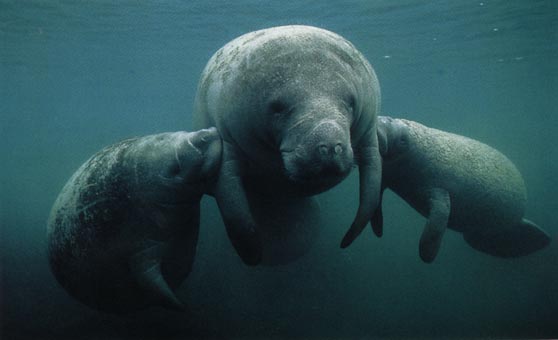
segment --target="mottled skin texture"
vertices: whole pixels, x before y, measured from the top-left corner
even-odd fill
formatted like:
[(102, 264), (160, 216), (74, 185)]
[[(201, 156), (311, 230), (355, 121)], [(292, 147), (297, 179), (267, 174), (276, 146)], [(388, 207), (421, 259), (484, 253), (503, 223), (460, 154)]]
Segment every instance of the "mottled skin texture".
[[(388, 188), (392, 190), (428, 219), (420, 242), (419, 251), (421, 258), (426, 262), (434, 261), (446, 226), (452, 229), (463, 233), (466, 241), (476, 249), (499, 257), (512, 257), (525, 255), (544, 247), (551, 241), (547, 234), (530, 221), (523, 219), (526, 200), (526, 189), (521, 175), (512, 162), (501, 153), (487, 145), (469, 138), (427, 127), (412, 121), (381, 116), (378, 120), (378, 133), (383, 161), (382, 190)], [(381, 208), (375, 213), (376, 225), (382, 225)]]
[(65, 185), (54, 204), (48, 224), (49, 259), (53, 273), (61, 285), (74, 297), (92, 307), (109, 312), (123, 312), (156, 305), (174, 308), (181, 307), (173, 292), (187, 276), (191, 269), (197, 243), (199, 223), (199, 206), (202, 195), (210, 191), (220, 164), (221, 141), (215, 128), (192, 133), (182, 132), (160, 134), (126, 140), (103, 149), (82, 165)]
[[(267, 227), (262, 225), (273, 221), (255, 221), (250, 210), (256, 192), (269, 198), (278, 197), (286, 204), (292, 196), (300, 199), (326, 191), (344, 179), (355, 165), (359, 167), (361, 186), (359, 211), (347, 238), (347, 244), (354, 239), (370, 219), (379, 199), (381, 168), (376, 131), (376, 119), (380, 101), (379, 83), (370, 64), (351, 43), (334, 33), (310, 26), (283, 26), (252, 32), (235, 39), (216, 52), (207, 65), (200, 79), (194, 110), (195, 127), (216, 126), (223, 137), (225, 165), (222, 169), (216, 195), (229, 235), (245, 262), (255, 264), (261, 260), (261, 241), (257, 231)], [(219, 192), (228, 194), (220, 196)]]

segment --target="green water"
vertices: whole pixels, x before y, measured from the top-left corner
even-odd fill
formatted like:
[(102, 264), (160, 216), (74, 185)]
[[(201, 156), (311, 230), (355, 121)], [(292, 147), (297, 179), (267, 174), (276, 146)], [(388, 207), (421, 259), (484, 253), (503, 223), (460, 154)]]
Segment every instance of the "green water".
[[(1, 339), (116, 339), (214, 337), (281, 338), (371, 338), (378, 337), (443, 338), (545, 338), (558, 336), (558, 218), (558, 147), (558, 2), (552, 1), (295, 1), (47, 1), (0, 1), (0, 173)], [(307, 256), (288, 266), (251, 268), (243, 265), (228, 241), (213, 198), (203, 199), (200, 241), (193, 272), (177, 293), (189, 308), (182, 314), (155, 308), (121, 317), (98, 313), (70, 298), (51, 275), (46, 258), (46, 221), (54, 199), (70, 175), (94, 152), (123, 138), (160, 132), (190, 129), (192, 105), (198, 78), (209, 57), (221, 46), (237, 36), (256, 29), (287, 24), (308, 24), (335, 31), (350, 40), (372, 62), (382, 86), (382, 114), (415, 120), (429, 126), (475, 138), (504, 152), (522, 172), (528, 189), (526, 216), (544, 228), (554, 238), (551, 246), (525, 258), (503, 260), (471, 250), (459, 234), (448, 230), (435, 263), (426, 266), (418, 257), (418, 242), (424, 219), (392, 193), (386, 193), (384, 204), (385, 237), (377, 240), (369, 229), (346, 251), (338, 246), (356, 211), (358, 196), (357, 174), (319, 197), (324, 219), (320, 237)]]

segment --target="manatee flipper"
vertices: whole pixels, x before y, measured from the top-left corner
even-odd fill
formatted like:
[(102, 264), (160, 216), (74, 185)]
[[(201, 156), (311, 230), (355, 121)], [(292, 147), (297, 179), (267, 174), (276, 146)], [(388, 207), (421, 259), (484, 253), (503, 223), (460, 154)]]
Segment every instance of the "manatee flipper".
[(262, 254), (262, 247), (261, 240), (251, 213), (250, 207), (241, 177), (241, 166), (240, 161), (232, 145), (223, 140), (223, 158), (218, 180), (215, 190), (215, 197), (227, 231), (228, 236), (232, 244), (244, 263), (248, 265), (256, 265), (261, 262)]
[(422, 233), (419, 245), (419, 255), (423, 262), (430, 263), (434, 260), (439, 250), (444, 232), (447, 228), (448, 221), (451, 208), (450, 196), (447, 190), (438, 188), (431, 191), (428, 220)]
[(155, 303), (168, 308), (179, 310), (183, 310), (184, 306), (175, 295), (164, 278), (162, 273), (161, 266), (164, 245), (156, 241), (148, 241), (143, 248), (132, 256), (129, 261), (130, 269), (138, 284)]
[(383, 212), (382, 208), (383, 198), (384, 189), (382, 189), (380, 193), (379, 203), (373, 215), (371, 220), (371, 224), (373, 231), (377, 237), (381, 237), (383, 234)]
[(534, 223), (526, 219), (522, 219), (519, 223), (510, 228), (497, 228), (485, 230), (467, 231), (463, 233), (463, 237), (468, 244), (475, 249), (493, 256), (507, 258), (524, 256), (532, 253), (545, 247), (551, 242), (551, 238), (547, 233)]
[[(377, 137), (374, 132), (376, 146), (372, 145), (360, 148), (359, 159), (359, 190), (360, 202), (357, 214), (351, 226), (345, 235), (341, 243), (341, 248), (346, 248), (357, 238), (372, 218), (375, 211), (379, 204), (380, 199), (382, 168), (382, 163), (380, 153), (377, 144)], [(373, 227), (376, 235), (382, 235), (382, 230), (377, 227)], [(368, 140), (372, 140), (372, 138), (365, 138)]]
[[(383, 184), (381, 189), (378, 206), (372, 217), (371, 222), (371, 226), (374, 233), (377, 237), (381, 237), (383, 234), (383, 210), (382, 212), (383, 195), (385, 188)], [(378, 124), (377, 131), (379, 150), (381, 156), (387, 153), (388, 145), (387, 135), (383, 121), (387, 120), (388, 117), (380, 116), (378, 118)], [(383, 162), (383, 158), (381, 158), (382, 164)]]

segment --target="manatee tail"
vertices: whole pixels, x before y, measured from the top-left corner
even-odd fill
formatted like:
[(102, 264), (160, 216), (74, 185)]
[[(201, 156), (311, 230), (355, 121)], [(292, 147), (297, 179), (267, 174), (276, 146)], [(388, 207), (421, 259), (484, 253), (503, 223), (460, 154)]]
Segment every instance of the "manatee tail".
[(162, 245), (157, 242), (141, 250), (132, 256), (130, 260), (130, 269), (138, 284), (145, 292), (149, 300), (154, 304), (162, 306), (166, 308), (183, 311), (185, 306), (182, 303), (175, 295), (163, 276), (161, 268), (162, 250)]
[(506, 258), (518, 257), (527, 255), (539, 250), (549, 245), (551, 238), (547, 233), (534, 223), (526, 219), (522, 219), (517, 225), (512, 228), (503, 230), (484, 230), (472, 232), (464, 232), (463, 236), (466, 242), (472, 247), (480, 251), (494, 256)]

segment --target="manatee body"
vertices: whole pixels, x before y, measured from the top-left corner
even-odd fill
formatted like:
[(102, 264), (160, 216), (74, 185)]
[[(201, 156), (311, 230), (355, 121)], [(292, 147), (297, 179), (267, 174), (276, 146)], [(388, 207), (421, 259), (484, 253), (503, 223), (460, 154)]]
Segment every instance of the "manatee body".
[(250, 206), (253, 216), (258, 228), (262, 249), (261, 265), (270, 266), (286, 265), (299, 259), (310, 251), (317, 240), (321, 229), (322, 220), (320, 206), (316, 199), (305, 197), (281, 197), (261, 194), (250, 192)]
[[(223, 163), (215, 193), (229, 236), (245, 263), (257, 264), (262, 260), (262, 228), (274, 228), (275, 221), (269, 218), (257, 220), (253, 213), (266, 217), (268, 210), (253, 212), (259, 194), (268, 200), (279, 199), (283, 208), (294, 211), (299, 210), (299, 217), (308, 212), (299, 205), (313, 206), (310, 196), (326, 191), (344, 179), (356, 164), (360, 169), (360, 205), (356, 218), (344, 242), (351, 242), (369, 221), (378, 203), (381, 183), (381, 158), (379, 153), (376, 130), (376, 122), (380, 101), (380, 92), (377, 78), (371, 66), (361, 53), (348, 41), (335, 33), (309, 26), (280, 26), (248, 33), (231, 41), (215, 53), (203, 71), (198, 87), (194, 110), (194, 123), (197, 128), (216, 126), (223, 139)], [(300, 202), (289, 206), (289, 200), (295, 196)], [(295, 224), (299, 222), (293, 213), (293, 220), (284, 222)]]
[[(550, 238), (545, 232), (532, 222), (525, 219), (526, 189), (521, 175), (512, 162), (501, 153), (485, 144), (469, 138), (427, 127), (416, 122), (380, 116), (378, 120), (378, 133), (383, 161), (382, 192), (386, 187), (392, 190), (428, 219), (421, 237), (419, 248), (420, 257), (425, 262), (432, 262), (436, 256), (446, 227), (462, 233), (467, 243), (477, 250), (499, 257), (516, 257), (529, 254), (544, 247), (549, 244)], [(382, 225), (381, 205), (374, 215), (374, 224)]]
[(166, 133), (126, 140), (103, 149), (83, 164), (65, 185), (54, 204), (48, 224), (48, 252), (51, 268), (57, 280), (73, 297), (94, 308), (111, 312), (125, 312), (155, 305), (178, 309), (182, 305), (173, 292), (191, 271), (198, 237), (200, 200), (203, 194), (209, 192), (211, 180), (216, 176), (220, 165), (221, 141), (215, 128), (191, 133), (184, 132)]

